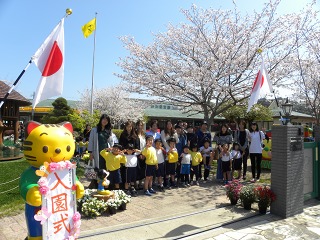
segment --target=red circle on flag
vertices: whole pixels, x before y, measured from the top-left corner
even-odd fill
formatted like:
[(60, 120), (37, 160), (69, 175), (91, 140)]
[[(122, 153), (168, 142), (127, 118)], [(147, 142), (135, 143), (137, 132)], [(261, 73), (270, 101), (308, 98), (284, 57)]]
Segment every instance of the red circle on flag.
[(63, 61), (63, 55), (57, 43), (57, 41), (55, 41), (52, 47), (42, 74), (42, 76), (46, 76), (44, 77), (50, 76), (54, 74), (61, 68)]

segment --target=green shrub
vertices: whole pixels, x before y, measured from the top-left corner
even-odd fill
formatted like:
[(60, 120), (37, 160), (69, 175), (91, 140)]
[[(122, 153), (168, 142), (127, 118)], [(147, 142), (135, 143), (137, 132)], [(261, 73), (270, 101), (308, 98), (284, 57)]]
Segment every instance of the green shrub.
[(112, 131), (116, 136), (119, 140), (120, 138), (120, 136), (123, 130), (121, 129), (113, 129)]

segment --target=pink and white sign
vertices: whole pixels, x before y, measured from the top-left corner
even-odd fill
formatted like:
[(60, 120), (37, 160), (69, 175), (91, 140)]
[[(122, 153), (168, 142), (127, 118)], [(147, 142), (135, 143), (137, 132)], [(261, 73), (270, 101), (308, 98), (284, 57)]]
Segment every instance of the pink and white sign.
[(41, 222), (42, 225), (43, 239), (75, 239), (79, 236), (81, 220), (80, 219), (81, 217), (76, 208), (76, 179), (75, 170), (76, 166), (69, 161), (64, 161), (62, 162), (46, 164), (40, 168), (40, 171), (36, 173), (42, 175), (42, 176), (38, 182), (39, 190), (42, 195), (42, 209), (35, 215), (35, 219)]

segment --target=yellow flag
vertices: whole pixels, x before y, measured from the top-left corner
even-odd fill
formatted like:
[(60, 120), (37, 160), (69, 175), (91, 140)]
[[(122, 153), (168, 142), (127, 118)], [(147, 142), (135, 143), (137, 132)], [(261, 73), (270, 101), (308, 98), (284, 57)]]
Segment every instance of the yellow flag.
[(95, 32), (96, 26), (96, 18), (93, 19), (84, 25), (82, 27), (82, 31), (85, 38), (86, 38), (91, 35), (94, 30)]

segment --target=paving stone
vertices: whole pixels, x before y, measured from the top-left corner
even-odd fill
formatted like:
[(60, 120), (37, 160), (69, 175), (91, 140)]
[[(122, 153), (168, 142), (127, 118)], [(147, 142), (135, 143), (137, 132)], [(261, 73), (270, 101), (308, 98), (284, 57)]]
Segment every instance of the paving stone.
[(213, 238), (216, 240), (234, 240), (234, 238), (230, 237), (225, 234), (222, 234)]
[(238, 239), (237, 240), (241, 239), (247, 235), (248, 234), (243, 232), (237, 231), (231, 231), (233, 232), (228, 232), (224, 234), (234, 239)]
[(320, 227), (307, 227), (307, 229), (315, 233), (320, 236)]
[(247, 235), (243, 238), (240, 240), (266, 240), (268, 239), (263, 236), (256, 234), (249, 234)]

